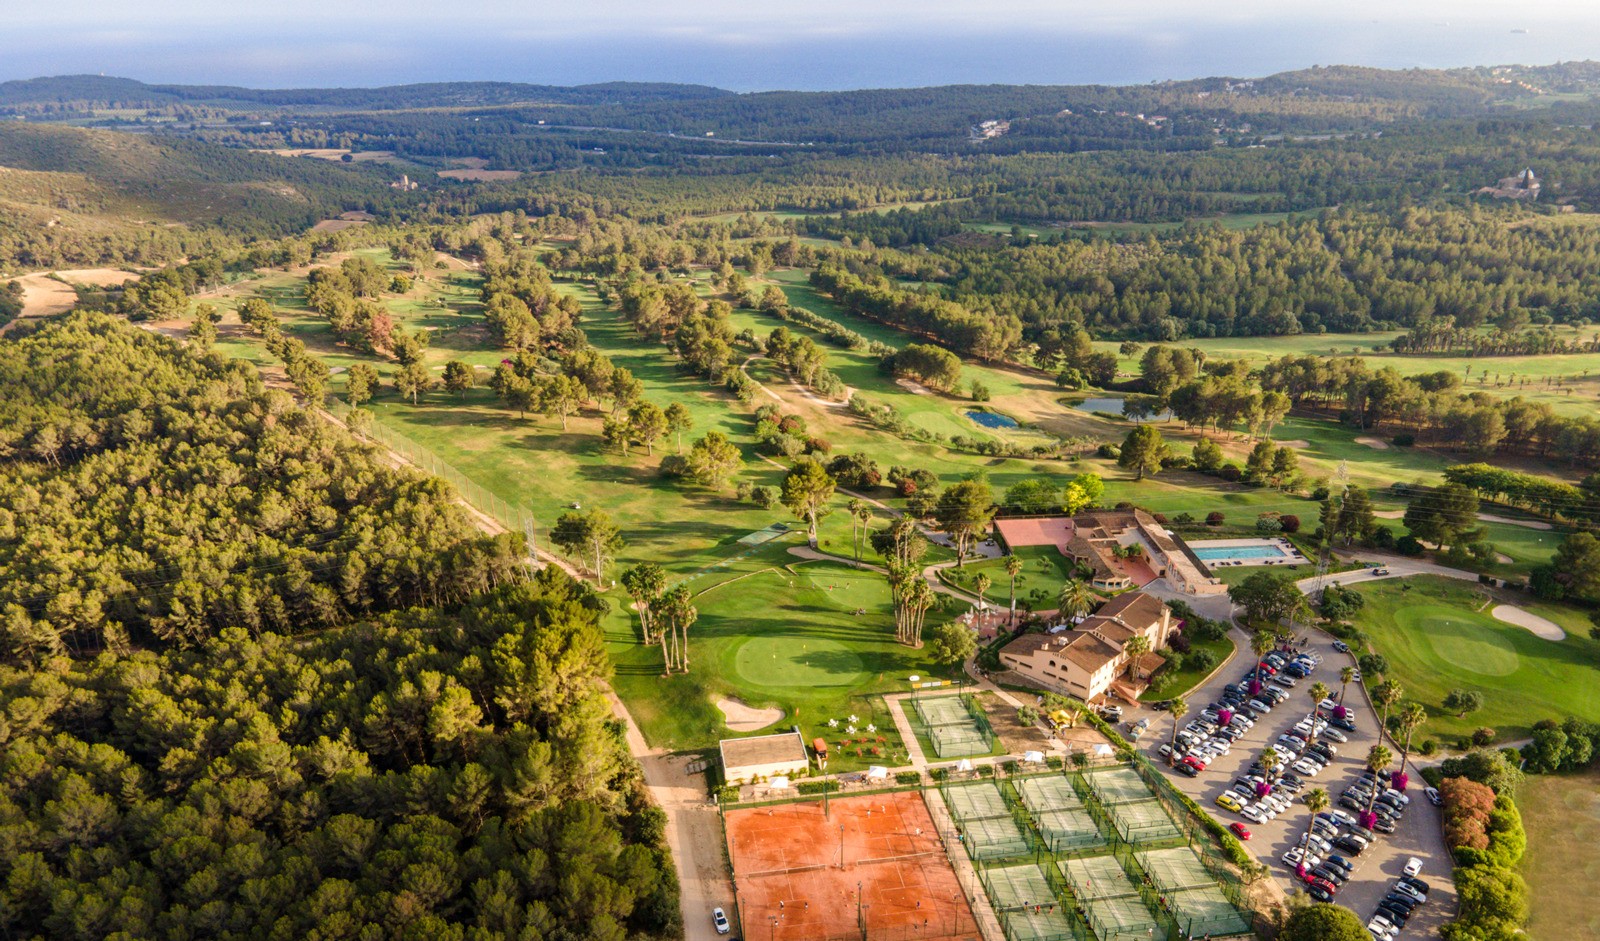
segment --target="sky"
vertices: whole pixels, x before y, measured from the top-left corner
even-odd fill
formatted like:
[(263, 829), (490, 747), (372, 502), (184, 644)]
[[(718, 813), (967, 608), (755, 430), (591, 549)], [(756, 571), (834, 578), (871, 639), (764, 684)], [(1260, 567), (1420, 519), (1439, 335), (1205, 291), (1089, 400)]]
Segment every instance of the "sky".
[(617, 80), (689, 82), (740, 90), (896, 87), (957, 83), (1122, 84), (1215, 75), (1252, 76), (1320, 64), (1355, 64), (1394, 68), (1549, 62), (1600, 57), (1600, 0), (1388, 0), (1095, 0), (818, 0), (778, 5), (751, 0), (431, 0), (275, 0), (245, 4), (223, 0), (8, 0), (0, 40), (0, 80), (80, 73), (102, 73), (156, 82), (232, 84), (260, 87), (363, 86), (445, 80), (501, 80), (564, 85)]

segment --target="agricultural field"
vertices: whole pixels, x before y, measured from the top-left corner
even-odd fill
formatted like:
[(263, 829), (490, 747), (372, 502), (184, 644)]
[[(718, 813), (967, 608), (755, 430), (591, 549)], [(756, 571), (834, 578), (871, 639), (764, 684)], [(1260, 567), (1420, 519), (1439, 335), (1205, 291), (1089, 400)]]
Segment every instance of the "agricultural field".
[[(1561, 605), (1523, 603), (1520, 597), (1493, 601), (1473, 583), (1430, 576), (1371, 582), (1358, 589), (1367, 601), (1354, 623), (1370, 637), (1373, 648), (1390, 662), (1389, 676), (1403, 685), (1406, 698), (1426, 705), (1431, 718), (1420, 734), (1423, 739), (1466, 736), (1480, 726), (1494, 727), (1503, 742), (1527, 737), (1538, 720), (1576, 716), (1588, 721), (1600, 721), (1600, 643), (1588, 635), (1584, 613)], [(1541, 639), (1526, 629), (1500, 621), (1489, 613), (1493, 605), (1512, 601), (1567, 627), (1567, 637), (1559, 641)], [(1485, 696), (1483, 709), (1460, 718), (1442, 705), (1447, 693), (1456, 688), (1477, 690)]]
[(1572, 891), (1573, 886), (1589, 886), (1600, 878), (1600, 859), (1593, 850), (1600, 844), (1600, 773), (1592, 770), (1578, 775), (1529, 775), (1517, 790), (1517, 802), (1529, 841), (1521, 868), (1536, 903), (1533, 907), (1527, 934), (1534, 941), (1563, 941), (1567, 939), (1600, 937), (1600, 912), (1585, 893)]

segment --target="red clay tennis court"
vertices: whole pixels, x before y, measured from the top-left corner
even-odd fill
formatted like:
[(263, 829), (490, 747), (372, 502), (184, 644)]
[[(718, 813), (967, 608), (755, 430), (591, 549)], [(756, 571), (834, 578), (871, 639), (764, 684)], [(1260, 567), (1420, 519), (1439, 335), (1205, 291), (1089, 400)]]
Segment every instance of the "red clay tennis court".
[(736, 810), (726, 814), (726, 826), (744, 938), (750, 941), (887, 941), (976, 941), (980, 936), (967, 901), (919, 793), (899, 792), (831, 800), (827, 818), (821, 801)]

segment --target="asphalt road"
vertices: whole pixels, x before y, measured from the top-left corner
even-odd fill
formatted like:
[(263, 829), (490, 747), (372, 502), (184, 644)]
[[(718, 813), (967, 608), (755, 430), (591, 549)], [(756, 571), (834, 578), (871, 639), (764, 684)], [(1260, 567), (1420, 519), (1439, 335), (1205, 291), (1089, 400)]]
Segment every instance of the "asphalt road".
[[(1319, 668), (1290, 692), (1290, 698), (1264, 717), (1196, 779), (1169, 772), (1170, 779), (1225, 825), (1242, 821), (1253, 834), (1245, 846), (1271, 868), (1272, 874), (1288, 892), (1299, 890), (1295, 872), (1280, 861), (1284, 852), (1298, 844), (1312, 816), (1299, 801), (1288, 812), (1263, 824), (1252, 823), (1214, 805), (1214, 799), (1244, 773), (1260, 751), (1310, 712), (1309, 685), (1320, 680), (1338, 695), (1338, 671), (1354, 658), (1331, 649), (1332, 640), (1313, 632), (1307, 646), (1324, 656)], [(1420, 877), (1432, 886), (1428, 903), (1416, 910), (1399, 939), (1439, 937), (1439, 926), (1454, 916), (1456, 903), (1449, 856), (1442, 835), (1439, 810), (1426, 801), (1420, 776), (1412, 767), (1409, 794), (1412, 800), (1393, 835), (1380, 835), (1374, 846), (1356, 860), (1355, 874), (1337, 895), (1337, 902), (1354, 910), (1366, 922), (1411, 856), (1425, 862)], [(1351, 684), (1345, 699), (1358, 728), (1347, 744), (1331, 743), (1339, 750), (1336, 760), (1307, 784), (1306, 792), (1318, 786), (1327, 789), (1336, 809), (1339, 795), (1363, 770), (1366, 754), (1378, 740), (1378, 720), (1357, 684)], [(1237, 681), (1251, 661), (1247, 643), (1229, 665), (1187, 698), (1191, 709), (1182, 725), (1194, 720), (1207, 703), (1220, 699), (1223, 685)], [(1151, 716), (1152, 726), (1140, 744), (1159, 767), (1166, 767), (1157, 750), (1172, 737), (1173, 721), (1169, 715), (1142, 708), (1128, 712), (1125, 721)]]

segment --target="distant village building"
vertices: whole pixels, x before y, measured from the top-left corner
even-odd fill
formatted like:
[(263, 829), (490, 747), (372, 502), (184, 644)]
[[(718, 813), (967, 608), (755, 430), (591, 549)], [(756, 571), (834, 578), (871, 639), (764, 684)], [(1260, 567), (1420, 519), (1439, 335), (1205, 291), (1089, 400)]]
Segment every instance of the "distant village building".
[(418, 183), (410, 180), (408, 174), (403, 174), (400, 180), (389, 183), (390, 187), (404, 191), (412, 191), (418, 189)]
[(1479, 188), (1475, 193), (1498, 199), (1512, 199), (1532, 201), (1537, 200), (1542, 188), (1542, 183), (1531, 168), (1526, 168), (1521, 173), (1514, 176), (1500, 179), (1495, 186)]
[[(1153, 673), (1167, 662), (1158, 652), (1166, 648), (1174, 629), (1170, 608), (1153, 595), (1131, 591), (1105, 602), (1093, 614), (1069, 628), (1066, 624), (1049, 633), (1021, 635), (1000, 650), (1000, 664), (1019, 678), (1046, 690), (1072, 696), (1091, 704), (1100, 704), (1110, 693), (1129, 702), (1137, 702)], [(1149, 643), (1149, 652), (1143, 655), (1130, 677), (1125, 645), (1134, 636), (1144, 636)]]

